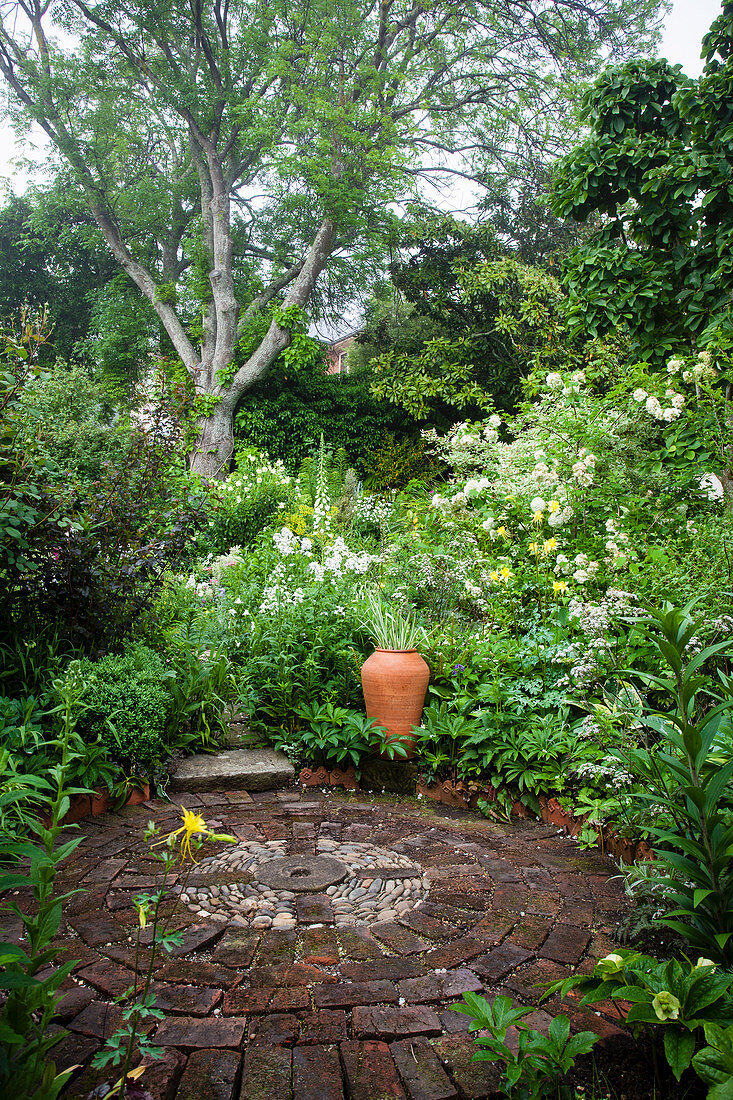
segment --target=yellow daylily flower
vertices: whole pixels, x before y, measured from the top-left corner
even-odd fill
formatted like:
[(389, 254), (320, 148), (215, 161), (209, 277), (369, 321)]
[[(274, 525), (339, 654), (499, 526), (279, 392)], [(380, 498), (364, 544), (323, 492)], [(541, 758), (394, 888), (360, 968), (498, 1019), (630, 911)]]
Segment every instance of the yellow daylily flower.
[(558, 547), (558, 541), (554, 536), (544, 541), (543, 546), (543, 554), (546, 555), (555, 551)]
[(509, 538), (509, 532), (505, 526), (500, 526), (497, 530), (497, 535), (501, 536), (505, 538)]
[(173, 844), (174, 839), (180, 837), (180, 852), (182, 863), (188, 856), (196, 863), (191, 848), (191, 841), (194, 836), (198, 836), (216, 841), (236, 843), (236, 838), (227, 834), (218, 834), (211, 831), (207, 826), (203, 817), (181, 806), (183, 825), (178, 829), (171, 832), (165, 839), (165, 843)]
[(183, 826), (171, 833), (170, 837), (180, 837), (180, 847), (182, 860), (188, 857), (193, 858), (190, 845), (193, 836), (206, 836), (210, 832), (203, 817), (181, 806)]
[(553, 593), (556, 597), (567, 593), (568, 589), (568, 585), (567, 581), (562, 580), (558, 580), (553, 583)]
[(528, 548), (531, 553), (539, 557), (540, 551), (540, 545), (536, 542), (531, 542)]

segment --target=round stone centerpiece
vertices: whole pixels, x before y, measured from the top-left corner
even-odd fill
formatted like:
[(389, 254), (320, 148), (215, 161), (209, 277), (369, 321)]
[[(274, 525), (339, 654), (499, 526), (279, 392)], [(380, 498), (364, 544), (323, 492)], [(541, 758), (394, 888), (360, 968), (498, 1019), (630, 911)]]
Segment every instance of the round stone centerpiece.
[(343, 882), (349, 873), (349, 868), (338, 859), (327, 856), (311, 856), (303, 855), (277, 858), (261, 863), (257, 871), (258, 881), (276, 890), (287, 890), (297, 893), (317, 893), (329, 887)]
[(410, 856), (374, 844), (319, 837), (310, 852), (291, 852), (288, 839), (240, 841), (215, 855), (204, 857), (185, 885), (172, 887), (181, 893), (183, 903), (202, 920), (211, 920), (254, 928), (291, 929), (312, 924), (365, 925), (393, 921), (421, 904), (427, 898), (431, 881), (420, 865)]

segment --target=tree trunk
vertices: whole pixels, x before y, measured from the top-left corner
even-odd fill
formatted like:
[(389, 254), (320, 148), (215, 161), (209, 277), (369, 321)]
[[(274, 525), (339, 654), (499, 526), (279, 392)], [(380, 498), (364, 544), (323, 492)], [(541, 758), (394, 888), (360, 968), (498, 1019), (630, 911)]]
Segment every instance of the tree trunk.
[[(200, 434), (190, 457), (190, 468), (206, 478), (223, 478), (227, 476), (234, 449), (234, 415), (240, 399), (256, 382), (263, 378), (277, 358), (290, 342), (290, 330), (280, 327), (274, 320), (259, 345), (247, 361), (239, 369), (225, 389), (218, 386), (214, 369), (198, 369), (197, 392), (219, 400), (210, 415), (199, 421)], [(294, 282), (283, 303), (284, 308), (294, 305), (301, 307), (305, 304), (331, 252), (335, 233), (335, 223), (327, 217), (322, 223)], [(234, 351), (236, 314), (231, 308), (217, 330), (217, 347), (222, 367), (229, 362)], [(226, 302), (234, 301), (233, 295), (227, 295)]]
[(234, 408), (230, 402), (221, 402), (213, 411), (210, 416), (199, 421), (199, 435), (195, 447), (190, 456), (190, 468), (205, 478), (214, 479), (223, 479), (228, 475), (234, 448)]

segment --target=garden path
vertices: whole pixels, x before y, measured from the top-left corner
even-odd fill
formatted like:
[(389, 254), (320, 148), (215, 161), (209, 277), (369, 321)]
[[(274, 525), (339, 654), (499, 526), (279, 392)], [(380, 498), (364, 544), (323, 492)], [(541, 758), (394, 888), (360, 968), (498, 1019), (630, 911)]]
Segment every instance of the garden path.
[[(448, 1009), (465, 991), (506, 992), (523, 1004), (537, 1004), (540, 993), (534, 984), (567, 975), (615, 949), (610, 936), (626, 903), (611, 864), (599, 855), (581, 851), (553, 827), (527, 821), (495, 822), (440, 806), (394, 798), (290, 791), (181, 794), (176, 801), (203, 814), (209, 825), (238, 836), (244, 856), (333, 854), (352, 860), (350, 882), (316, 894), (256, 894), (257, 887), (227, 893), (210, 889), (228, 878), (199, 865), (188, 885), (209, 886), (210, 904), (203, 914), (179, 904), (174, 921), (183, 931), (183, 946), (156, 962), (154, 989), (166, 1014), (153, 1037), (166, 1056), (151, 1065), (140, 1082), (156, 1100), (445, 1100), (490, 1097), (496, 1084), (496, 1069), (487, 1063), (472, 1063), (467, 1018)], [(149, 818), (170, 832), (181, 824), (179, 806), (155, 801), (81, 822), (85, 840), (62, 877), (61, 887), (85, 889), (71, 900), (60, 937), (70, 957), (79, 960), (61, 1006), (62, 1022), (71, 1032), (56, 1051), (56, 1065), (87, 1064), (101, 1042), (118, 1024), (121, 1010), (112, 1002), (132, 982), (136, 918), (131, 902), (135, 893), (153, 886), (153, 866), (142, 834)], [(562, 1004), (575, 1029), (593, 1029), (611, 1044), (626, 1039), (612, 1019), (567, 1000)], [(63, 1095), (79, 1099), (112, 1074), (83, 1068)], [(558, 1004), (538, 1008), (528, 1022), (544, 1030)], [(370, 925), (352, 924), (359, 903)], [(198, 856), (228, 852), (220, 844)]]

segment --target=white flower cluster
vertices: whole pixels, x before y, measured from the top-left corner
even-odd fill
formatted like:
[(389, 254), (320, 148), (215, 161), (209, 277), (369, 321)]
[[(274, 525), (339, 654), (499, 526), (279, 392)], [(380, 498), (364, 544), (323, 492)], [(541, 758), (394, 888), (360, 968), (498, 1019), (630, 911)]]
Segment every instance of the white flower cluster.
[(698, 354), (697, 363), (688, 370), (682, 372), (683, 380), (688, 383), (698, 383), (704, 380), (711, 381), (716, 377), (717, 373), (716, 369), (712, 366), (712, 354), (708, 351), (703, 351)]
[(347, 573), (354, 573), (358, 575), (365, 575), (372, 563), (379, 561), (378, 556), (370, 554), (365, 551), (353, 551), (348, 546), (340, 535), (333, 543), (324, 550), (323, 567), (326, 573), (330, 573), (335, 577), (341, 577)]
[(491, 486), (491, 480), (485, 476), (480, 478), (471, 478), (466, 481), (463, 491), (466, 497), (473, 493), (479, 495)]
[(284, 527), (273, 535), (273, 543), (279, 554), (284, 557), (299, 555), (309, 559), (308, 569), (320, 582), (329, 573), (336, 577), (341, 577), (347, 573), (363, 575), (367, 572), (371, 564), (378, 561), (379, 557), (364, 551), (352, 551), (340, 535), (333, 542), (324, 547), (322, 563), (313, 557), (313, 542), (308, 538), (299, 539), (289, 528)]
[(588, 641), (579, 658), (570, 670), (571, 682), (576, 686), (587, 686), (599, 679), (602, 671), (607, 663), (612, 646), (611, 637), (614, 632), (615, 620), (622, 615), (626, 617), (638, 614), (638, 610), (634, 605), (635, 597), (630, 593), (617, 589), (610, 588), (600, 603), (587, 603), (577, 599), (571, 599), (568, 606), (569, 618), (575, 620)]
[(589, 559), (585, 553), (578, 553), (572, 561), (563, 553), (557, 555), (554, 570), (556, 575), (572, 576), (574, 581), (581, 586), (585, 584), (598, 573), (600, 566), (599, 562)]
[(631, 774), (620, 766), (617, 760), (612, 757), (605, 757), (599, 763), (585, 762), (577, 765), (574, 770), (577, 777), (583, 781), (594, 781), (602, 780), (614, 787), (630, 787), (634, 781)]
[(628, 535), (618, 528), (617, 522), (612, 518), (608, 518), (605, 523), (606, 530), (610, 537), (605, 544), (607, 563), (617, 569), (622, 568), (627, 562), (629, 553), (627, 546), (630, 540)]
[(577, 731), (578, 738), (582, 740), (591, 740), (602, 735), (601, 727), (590, 714), (580, 721)]
[(456, 473), (461, 474), (473, 469), (485, 468), (493, 462), (494, 448), (499, 439), (499, 429), (502, 423), (501, 417), (497, 414), (492, 414), (483, 425), (472, 425), (462, 422), (455, 424), (445, 436), (441, 436), (433, 429), (421, 433), (431, 452), (438, 455)]
[(325, 465), (322, 452), (319, 461), (313, 515), (313, 533), (320, 538), (325, 539), (330, 531), (332, 503), (330, 497), (325, 471)]
[[(301, 540), (287, 527), (283, 527), (281, 530), (273, 534), (273, 543), (276, 549), (281, 556), (288, 556), (300, 552), (301, 548), (306, 549), (301, 543)], [(310, 540), (303, 541), (310, 543)], [(310, 544), (307, 548), (310, 551)]]
[(223, 501), (230, 506), (243, 503), (251, 495), (255, 495), (262, 484), (275, 485), (285, 488), (292, 483), (292, 479), (287, 473), (282, 461), (271, 462), (264, 456), (248, 453), (239, 460), (243, 465), (218, 485), (218, 491)]
[(633, 391), (632, 398), (640, 404), (644, 403), (647, 414), (660, 421), (671, 422), (679, 418), (685, 403), (684, 395), (670, 389), (665, 390), (666, 405), (662, 404), (657, 396), (650, 394), (641, 387)]
[(595, 467), (597, 460), (595, 455), (582, 448), (579, 453), (577, 461), (572, 466), (572, 472), (573, 478), (579, 487), (588, 487), (593, 484), (595, 476)]
[(559, 372), (551, 372), (546, 376), (545, 381), (546, 386), (551, 390), (557, 392), (561, 391), (564, 396), (574, 392), (580, 392), (581, 387), (585, 385), (586, 381), (586, 377), (583, 371), (578, 370), (571, 373), (567, 382)]
[(263, 590), (262, 599), (259, 609), (259, 614), (264, 615), (276, 613), (288, 606), (296, 606), (302, 603), (306, 597), (302, 586), (290, 591), (287, 587), (278, 585), (270, 585)]
[(392, 515), (394, 509), (391, 503), (374, 495), (361, 494), (354, 499), (353, 514), (360, 519), (372, 522), (379, 525), (387, 521)]

